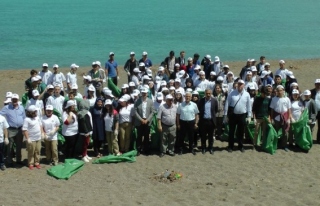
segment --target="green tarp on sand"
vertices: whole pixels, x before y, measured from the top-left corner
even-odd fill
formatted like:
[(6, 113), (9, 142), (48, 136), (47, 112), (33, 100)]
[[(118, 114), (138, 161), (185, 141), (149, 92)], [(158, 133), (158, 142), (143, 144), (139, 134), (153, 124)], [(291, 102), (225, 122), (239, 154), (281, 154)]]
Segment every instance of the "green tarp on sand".
[(82, 169), (84, 164), (85, 164), (84, 162), (76, 159), (66, 159), (64, 164), (54, 166), (47, 170), (47, 174), (58, 179), (65, 179), (67, 180), (73, 175)]
[(136, 160), (137, 151), (136, 150), (132, 150), (132, 151), (125, 153), (119, 156), (110, 155), (106, 156), (104, 156), (93, 161), (92, 163), (95, 164), (111, 163), (126, 162), (135, 162)]

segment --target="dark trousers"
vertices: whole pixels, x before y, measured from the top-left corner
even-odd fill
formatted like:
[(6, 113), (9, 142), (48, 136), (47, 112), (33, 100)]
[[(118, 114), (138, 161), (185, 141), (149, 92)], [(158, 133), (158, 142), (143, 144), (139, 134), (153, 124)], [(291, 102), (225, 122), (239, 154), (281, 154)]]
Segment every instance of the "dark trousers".
[(229, 122), (229, 135), (228, 140), (229, 144), (229, 148), (233, 149), (234, 145), (234, 138), (235, 130), (237, 127), (237, 134), (236, 134), (238, 141), (238, 147), (241, 149), (243, 146), (243, 139), (244, 129), (246, 125), (246, 118), (247, 114), (245, 113), (243, 114), (232, 114), (228, 116)]
[(216, 117), (216, 123), (217, 121), (216, 130), (216, 136), (220, 138), (222, 136), (223, 122), (223, 117)]
[(141, 124), (141, 125), (137, 127), (137, 138), (136, 147), (138, 151), (141, 151), (142, 143), (143, 141), (143, 145), (144, 151), (148, 151), (149, 147), (149, 142), (150, 128), (148, 124)]
[(317, 118), (318, 131), (317, 132), (317, 142), (320, 143), (320, 111), (319, 111), (316, 118)]
[(102, 145), (104, 141), (105, 140), (94, 139), (93, 142), (93, 147), (95, 155), (98, 156), (100, 153), (101, 155), (100, 150)]
[(214, 125), (212, 120), (210, 119), (203, 119), (200, 121), (201, 143), (202, 149), (205, 149), (206, 147), (206, 142), (208, 138), (208, 148), (211, 149), (213, 148), (213, 145), (214, 141), (213, 136), (215, 125)]
[(8, 135), (9, 143), (10, 144), (6, 145), (7, 149), (7, 163), (12, 163), (13, 146), (15, 143), (16, 147), (16, 162), (20, 162), (22, 160), (21, 149), (22, 151), (23, 139), (22, 129), (20, 128), (17, 129), (13, 128), (8, 128)]
[(115, 77), (111, 77), (112, 82), (117, 86), (118, 81), (117, 76)]
[(189, 149), (191, 152), (192, 148), (193, 150), (194, 142), (198, 140), (194, 140), (195, 124), (195, 120), (190, 121), (186, 121), (180, 120), (180, 130), (179, 141), (179, 145), (180, 149), (182, 149), (184, 144), (184, 140), (187, 135), (188, 135), (189, 139)]
[(5, 157), (4, 150), (4, 143), (0, 143), (0, 166), (4, 165), (4, 155)]
[(68, 136), (64, 136), (65, 140), (65, 156), (66, 160), (68, 158), (73, 158), (74, 156), (75, 146), (78, 138), (78, 134), (74, 134), (76, 135)]

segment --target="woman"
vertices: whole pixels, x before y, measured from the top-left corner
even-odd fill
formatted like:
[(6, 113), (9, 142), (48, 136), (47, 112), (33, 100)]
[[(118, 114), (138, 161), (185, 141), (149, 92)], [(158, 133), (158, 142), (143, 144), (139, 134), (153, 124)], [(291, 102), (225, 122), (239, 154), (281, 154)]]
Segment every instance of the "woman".
[(221, 135), (223, 134), (222, 128), (223, 130), (223, 120), (224, 110), (225, 102), (227, 98), (227, 94), (226, 96), (225, 93), (223, 93), (221, 84), (216, 84), (215, 87), (215, 91), (214, 89), (213, 96), (217, 99), (218, 103), (218, 111), (216, 114), (216, 123), (217, 121), (216, 130), (216, 139), (221, 139)]
[(181, 93), (180, 90), (177, 90), (175, 94), (174, 103), (177, 107), (183, 102), (183, 98)]
[(40, 162), (41, 139), (42, 138), (44, 138), (44, 134), (42, 128), (41, 122), (37, 116), (37, 110), (36, 106), (32, 105), (30, 105), (27, 109), (27, 113), (23, 123), (22, 130), (25, 137), (27, 141), (28, 157), (28, 166), (31, 171), (35, 166), (37, 169), (41, 169)]
[(185, 80), (187, 81), (185, 82), (186, 86), (184, 89), (187, 90), (185, 89), (191, 88), (193, 91), (195, 88), (193, 84), (193, 80), (190, 78), (189, 78)]
[(73, 100), (69, 100), (66, 106), (62, 116), (63, 125), (62, 126), (62, 135), (64, 136), (65, 140), (65, 158), (72, 158), (74, 157), (74, 153), (75, 147), (78, 137), (78, 125), (77, 114), (75, 110), (75, 104)]
[[(292, 91), (291, 102), (291, 112), (292, 116), (291, 121), (292, 123), (298, 121), (304, 109), (304, 105), (302, 101), (300, 99), (299, 91), (295, 89)], [(293, 141), (294, 139), (292, 130), (290, 127), (289, 134), (289, 145), (292, 146), (293, 146)]]
[(78, 119), (79, 130), (80, 138), (81, 138), (83, 142), (82, 149), (82, 160), (85, 162), (89, 162), (92, 158), (88, 156), (87, 151), (90, 141), (90, 136), (92, 135), (93, 129), (92, 116), (89, 110), (90, 108), (90, 104), (88, 100), (81, 100), (79, 104), (79, 112), (77, 113)]
[(93, 131), (92, 135), (94, 152), (96, 157), (101, 157), (102, 155), (100, 152), (101, 145), (103, 144), (105, 136), (104, 123), (104, 118), (103, 111), (104, 113), (103, 106), (103, 99), (101, 98), (97, 98), (93, 108), (90, 109), (90, 112), (92, 116), (93, 127)]
[(104, 105), (105, 107), (104, 123), (105, 123), (104, 127), (106, 135), (106, 137), (108, 145), (108, 152), (109, 154), (113, 154), (117, 156), (120, 156), (121, 154), (119, 151), (118, 139), (119, 123), (119, 115), (117, 111), (113, 108), (111, 100), (106, 100)]
[(91, 107), (93, 107), (96, 101), (95, 90), (95, 89), (91, 84), (88, 88), (88, 92), (86, 93), (88, 93), (86, 99), (89, 100), (90, 106)]
[(128, 152), (130, 148), (131, 136), (132, 129), (132, 125), (134, 113), (134, 105), (129, 103), (129, 99), (124, 97), (123, 97), (119, 99), (119, 104), (120, 106), (118, 112), (119, 110), (119, 137), (120, 135), (119, 141), (120, 151), (123, 153)]
[(121, 97), (125, 94), (130, 94), (129, 89), (129, 85), (127, 84), (123, 84), (123, 86), (121, 88), (120, 97)]
[(45, 134), (45, 140), (46, 158), (49, 164), (54, 166), (58, 164), (58, 149), (57, 144), (58, 146), (57, 135), (58, 135), (57, 131), (59, 130), (60, 122), (57, 116), (53, 114), (53, 106), (51, 105), (46, 105), (45, 115), (42, 119), (42, 124), (43, 130)]

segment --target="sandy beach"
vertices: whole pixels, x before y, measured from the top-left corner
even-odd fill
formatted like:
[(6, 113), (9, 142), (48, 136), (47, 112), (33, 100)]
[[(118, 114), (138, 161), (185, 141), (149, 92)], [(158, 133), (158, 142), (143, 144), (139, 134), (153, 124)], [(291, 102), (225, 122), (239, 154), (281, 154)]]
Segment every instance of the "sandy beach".
[[(284, 205), (292, 206), (311, 205), (320, 205), (320, 176), (319, 171), (320, 163), (320, 146), (315, 143), (309, 153), (294, 151), (286, 152), (279, 150), (273, 155), (252, 150), (251, 144), (245, 144), (246, 152), (235, 151), (229, 154), (225, 149), (228, 143), (217, 141), (214, 144), (215, 154), (211, 155), (207, 152), (204, 156), (200, 152), (195, 156), (188, 154), (173, 157), (167, 156), (160, 159), (157, 155), (139, 156), (135, 163), (102, 164), (95, 164), (87, 163), (82, 170), (67, 180), (57, 180), (47, 175), (45, 170), (51, 167), (42, 163), (42, 169), (30, 171), (27, 167), (15, 168), (9, 168), (4, 171), (0, 171), (0, 205), (136, 205)], [(314, 88), (314, 80), (320, 77), (319, 71), (320, 59), (312, 59), (308, 60), (286, 60), (286, 67), (291, 69), (298, 80), (300, 91)], [(4, 100), (6, 91), (17, 93), (21, 96), (24, 92), (24, 82), (29, 76), (30, 69), (1, 71), (0, 94)], [(150, 178), (156, 173), (163, 172), (167, 169), (181, 172), (183, 176), (181, 180), (171, 183), (162, 183)], [(245, 62), (222, 62), (228, 64), (233, 72), (238, 75)], [(79, 92), (83, 93), (82, 78), (82, 73), (89, 71), (90, 67), (83, 67), (79, 66), (78, 75)], [(119, 67), (120, 74), (120, 86), (128, 80), (123, 70), (123, 67)], [(272, 61), (267, 60), (271, 65), (271, 69), (274, 73), (278, 68), (278, 60)], [(70, 70), (67, 68), (59, 69), (65, 74)], [(27, 157), (26, 149), (23, 149), (23, 160)], [(314, 140), (317, 129), (313, 133)], [(155, 73), (157, 67), (152, 69)]]

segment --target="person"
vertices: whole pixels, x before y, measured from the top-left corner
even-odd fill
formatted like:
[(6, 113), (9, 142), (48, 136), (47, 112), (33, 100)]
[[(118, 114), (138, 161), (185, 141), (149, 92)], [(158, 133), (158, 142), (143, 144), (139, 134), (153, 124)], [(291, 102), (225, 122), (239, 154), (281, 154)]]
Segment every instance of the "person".
[(65, 98), (59, 93), (61, 92), (60, 85), (59, 87), (58, 85), (54, 87), (54, 95), (47, 98), (49, 99), (47, 100), (46, 104), (51, 105), (52, 105), (54, 109), (56, 109), (61, 115), (63, 112), (63, 105)]
[(167, 151), (170, 156), (175, 156), (174, 149), (175, 142), (176, 138), (176, 120), (177, 106), (173, 104), (173, 96), (170, 94), (166, 96), (165, 101), (166, 103), (160, 106), (159, 109), (157, 116), (158, 124), (158, 131), (160, 132), (161, 138), (160, 155), (158, 156), (163, 157)]
[(29, 91), (30, 88), (31, 90), (31, 82), (32, 84), (31, 80), (32, 78), (37, 76), (38, 72), (35, 70), (31, 70), (30, 73), (30, 78), (28, 78), (25, 82), (25, 90), (28, 91)]
[[(292, 92), (291, 97), (291, 111), (292, 117), (290, 120), (291, 123), (293, 123), (299, 120), (302, 114), (304, 109), (304, 105), (302, 101), (300, 99), (300, 95), (298, 90), (294, 89)], [(288, 135), (289, 142), (289, 146), (293, 146), (294, 137), (293, 132), (290, 128), (289, 130)]]
[(119, 99), (119, 106), (118, 110), (119, 116), (119, 148), (121, 153), (125, 153), (129, 151), (131, 139), (132, 125), (134, 114), (134, 105), (129, 103), (130, 99), (125, 96)]
[(165, 58), (165, 60), (164, 61), (171, 75), (172, 72), (174, 72), (174, 67), (177, 62), (178, 64), (178, 60), (175, 56), (175, 55), (174, 51), (170, 51), (169, 54), (169, 56)]
[(8, 132), (9, 125), (5, 117), (1, 115), (0, 116), (0, 168), (3, 172), (6, 168), (5, 164), (4, 159), (6, 156), (4, 152), (5, 152), (5, 145), (9, 145)]
[(165, 103), (163, 100), (163, 96), (162, 92), (158, 92), (156, 95), (156, 97), (153, 103), (154, 109), (156, 114), (158, 111), (160, 106)]
[(292, 90), (291, 87), (293, 83), (297, 83), (297, 81), (292, 71), (288, 71), (286, 74), (285, 90), (285, 92), (291, 95), (292, 94)]
[(189, 141), (189, 153), (190, 151), (193, 155), (197, 155), (193, 146), (196, 143), (197, 139), (194, 139), (194, 130), (198, 128), (199, 116), (199, 111), (197, 105), (191, 101), (192, 94), (188, 91), (185, 95), (185, 101), (180, 104), (177, 109), (177, 128), (180, 132), (178, 140), (179, 141), (178, 145), (180, 148), (179, 155), (182, 155), (183, 151), (183, 147), (184, 139), (187, 135), (188, 133)]
[(90, 103), (90, 107), (93, 107), (95, 103), (97, 98), (96, 99), (95, 93), (95, 89), (93, 85), (90, 85), (88, 88), (87, 92), (87, 96), (84, 98), (87, 99)]
[(259, 133), (261, 130), (261, 138), (262, 142), (266, 142), (266, 133), (267, 123), (264, 119), (264, 118), (268, 118), (269, 123), (270, 122), (270, 108), (271, 98), (266, 97), (267, 87), (262, 87), (260, 92), (260, 96), (255, 97), (252, 108), (252, 112), (254, 120), (255, 127), (253, 143), (254, 149), (257, 149), (258, 144), (257, 142)]
[(48, 98), (53, 95), (54, 91), (54, 86), (50, 84), (48, 85), (47, 86), (45, 91), (42, 96), (41, 93), (39, 97), (41, 99), (42, 99), (44, 107), (46, 106)]
[(239, 75), (239, 78), (245, 81), (247, 75), (247, 71), (250, 71), (251, 67), (252, 64), (251, 59), (248, 59), (245, 66), (241, 69), (241, 71)]
[(228, 148), (228, 152), (232, 152), (234, 145), (234, 134), (237, 127), (237, 133), (236, 135), (238, 139), (238, 148), (241, 152), (245, 152), (243, 145), (243, 138), (244, 130), (246, 123), (251, 121), (252, 110), (250, 102), (250, 96), (248, 92), (244, 88), (244, 82), (241, 78), (237, 83), (237, 89), (234, 89), (228, 96), (227, 100), (225, 104), (224, 121), (225, 124), (229, 122), (229, 129)]
[(288, 71), (285, 67), (285, 62), (284, 60), (280, 60), (279, 63), (279, 67), (280, 67), (275, 73), (275, 75), (278, 75), (282, 77), (280, 78), (284, 81), (286, 79), (286, 75)]
[(81, 93), (79, 92), (78, 91), (78, 85), (77, 84), (73, 84), (71, 87), (71, 91), (69, 92), (72, 92), (74, 94), (74, 98), (78, 99), (80, 99), (78, 100), (83, 99), (83, 97)]
[(114, 52), (110, 52), (109, 55), (109, 59), (105, 64), (105, 75), (112, 80), (113, 83), (117, 86), (119, 78), (118, 65), (116, 61), (114, 59)]
[(139, 66), (139, 62), (136, 60), (135, 56), (135, 52), (131, 51), (133, 52), (130, 52), (130, 57), (126, 62), (124, 66), (124, 70), (126, 71), (128, 78), (128, 84), (131, 80), (131, 76), (133, 75), (133, 70)]
[(28, 159), (28, 166), (31, 171), (35, 166), (38, 170), (39, 169), (41, 168), (40, 163), (40, 161), (41, 139), (44, 139), (44, 133), (42, 128), (42, 124), (40, 120), (37, 116), (37, 109), (34, 105), (30, 105), (27, 109), (27, 114), (25, 119), (24, 120), (22, 128), (23, 135), (24, 135), (27, 141)]
[(221, 71), (222, 69), (220, 68), (224, 68), (223, 64), (220, 60), (219, 56), (215, 56), (214, 59), (212, 71), (213, 71), (218, 75), (223, 71)]
[(310, 90), (305, 90), (303, 93), (303, 103), (305, 108), (308, 109), (308, 113), (309, 115), (308, 120), (308, 124), (311, 130), (312, 133), (314, 128), (314, 127), (316, 123), (317, 109), (317, 107), (315, 101), (311, 98), (311, 94)]
[(213, 71), (213, 62), (211, 60), (211, 56), (208, 54), (202, 59), (201, 64), (203, 66), (203, 70), (205, 73), (205, 78), (208, 79), (209, 79), (210, 75), (210, 72)]
[(120, 98), (124, 95), (126, 94), (130, 94), (129, 89), (129, 85), (127, 84), (123, 84), (122, 88), (121, 86), (121, 91), (119, 96)]
[(85, 162), (89, 162), (92, 158), (88, 156), (88, 154), (87, 152), (90, 141), (90, 136), (91, 136), (93, 132), (93, 128), (92, 115), (90, 111), (89, 112), (90, 106), (90, 104), (88, 100), (83, 100), (79, 102), (79, 111), (77, 112), (78, 124), (80, 139), (82, 139), (83, 142), (82, 147), (82, 160)]
[(95, 156), (99, 158), (99, 157), (103, 156), (100, 150), (102, 144), (105, 139), (104, 119), (103, 100), (104, 99), (98, 98), (97, 97), (95, 104), (93, 105), (95, 106), (90, 109), (90, 113), (92, 114), (93, 130), (92, 137), (93, 141), (93, 145)]
[(213, 135), (215, 127), (216, 129), (217, 123), (216, 118), (216, 114), (218, 111), (218, 102), (216, 98), (212, 96), (212, 90), (206, 88), (205, 93), (205, 97), (201, 98), (199, 104), (199, 114), (200, 122), (201, 140), (202, 154), (206, 154), (206, 142), (208, 138), (208, 149), (210, 154), (213, 154), (213, 146), (214, 140)]
[(256, 91), (258, 90), (258, 86), (257, 83), (252, 80), (252, 72), (250, 71), (249, 70), (246, 74), (245, 86), (245, 90), (246, 90), (252, 85)]
[(264, 67), (264, 71), (267, 71), (268, 72), (270, 77), (273, 78), (274, 78), (274, 76), (271, 70), (270, 69), (270, 63), (266, 62)]
[(185, 51), (180, 51), (180, 56), (177, 58), (177, 62), (175, 63), (179, 64), (182, 70), (186, 70), (186, 66), (185, 63), (186, 65), (185, 58)]
[(59, 130), (60, 122), (57, 116), (53, 114), (53, 106), (51, 105), (46, 105), (45, 110), (45, 114), (42, 119), (41, 121), (44, 133), (45, 133), (45, 142), (46, 158), (49, 164), (54, 166), (58, 164), (58, 139), (58, 135), (57, 131)]
[(95, 89), (96, 98), (97, 97), (101, 97), (102, 90), (103, 86), (103, 82), (105, 78), (105, 74), (104, 71), (100, 70), (98, 64), (95, 62), (93, 62), (92, 65), (92, 69), (87, 73), (87, 77), (90, 76), (91, 78), (91, 82)]
[(137, 140), (136, 144), (138, 155), (137, 153), (138, 157), (142, 151), (142, 141), (143, 143), (143, 153), (147, 155), (148, 153), (149, 155), (149, 142), (150, 128), (152, 121), (154, 110), (153, 101), (147, 97), (148, 91), (148, 89), (144, 88), (142, 88), (141, 92), (141, 96), (134, 105), (135, 117), (134, 125), (137, 129)]
[(270, 75), (269, 71), (264, 70), (264, 71), (261, 72), (260, 79), (259, 78), (260, 82), (259, 80), (260, 83), (259, 84), (263, 86), (269, 85), (273, 85), (274, 83), (273, 79), (268, 75)]
[(108, 145), (108, 152), (109, 154), (113, 154), (117, 156), (120, 156), (121, 154), (119, 151), (118, 139), (119, 129), (119, 115), (112, 105), (112, 101), (109, 99), (107, 99), (104, 104), (105, 112), (104, 117), (104, 121), (105, 125), (104, 126), (106, 137), (106, 138)]
[(205, 89), (207, 89), (212, 83), (209, 82), (205, 77), (205, 73), (204, 71), (200, 71), (199, 74), (199, 79), (194, 82), (194, 86), (195, 86), (197, 90), (201, 91), (205, 91)]
[(174, 103), (177, 107), (183, 102), (183, 98), (182, 94), (180, 90), (177, 90), (175, 93), (174, 99)]
[(283, 148), (287, 153), (289, 150), (287, 147), (287, 133), (289, 129), (290, 125), (290, 119), (292, 119), (291, 110), (291, 102), (289, 98), (284, 95), (285, 91), (284, 90), (284, 86), (280, 85), (276, 88), (277, 92), (277, 96), (276, 96), (272, 98), (270, 106), (271, 110), (271, 120), (274, 126), (274, 128), (277, 132), (281, 129), (282, 130), (282, 134), (278, 142), (280, 141), (279, 147)]
[(69, 100), (66, 105), (65, 110), (63, 113), (62, 118), (63, 125), (62, 126), (62, 135), (64, 136), (65, 140), (65, 157), (66, 159), (75, 157), (74, 156), (75, 146), (78, 139), (78, 121), (77, 114), (75, 110), (75, 102), (71, 100)]
[(193, 57), (193, 61), (192, 59), (193, 63), (193, 65), (196, 65), (200, 66), (200, 59), (199, 61), (200, 55), (197, 53), (195, 53)]
[(149, 68), (150, 70), (153, 65), (152, 62), (148, 57), (148, 54), (145, 50), (142, 54), (142, 57), (139, 61), (139, 66), (140, 68), (140, 63), (144, 63), (145, 68), (147, 69)]
[(310, 90), (311, 94), (311, 98), (315, 101), (317, 114), (316, 118), (318, 123), (317, 140), (316, 140), (319, 145), (320, 143), (320, 79), (316, 79), (314, 83), (314, 88)]
[[(56, 64), (54, 64), (53, 67), (53, 73), (48, 80), (48, 84), (51, 84), (55, 86), (59, 86), (62, 92), (62, 95), (64, 95), (63, 91), (66, 86), (65, 83), (66, 85), (66, 79), (63, 73), (61, 72), (59, 72), (59, 66)], [(42, 93), (41, 91), (40, 93)]]
[(218, 109), (216, 115), (216, 128), (215, 126), (216, 131), (215, 133), (217, 141), (218, 140), (220, 140), (222, 135), (223, 123), (224, 108), (227, 97), (227, 95), (223, 92), (221, 84), (216, 84), (215, 87), (213, 94), (213, 95), (216, 99), (218, 103)]
[(79, 67), (79, 66), (74, 63), (70, 65), (70, 71), (68, 72), (66, 76), (67, 90), (70, 91), (72, 90), (72, 85), (76, 85), (77, 83), (77, 76), (76, 72)]
[(22, 157), (21, 152), (23, 140), (22, 130), (21, 129), (23, 125), (25, 117), (26, 117), (25, 112), (25, 110), (22, 105), (19, 105), (19, 95), (17, 94), (12, 94), (12, 102), (2, 108), (0, 112), (0, 115), (4, 116), (9, 124), (8, 133), (9, 144), (7, 146), (7, 156), (6, 160), (8, 164), (9, 168), (14, 166), (12, 158), (13, 148), (13, 144), (15, 144), (16, 148), (16, 164), (18, 164), (22, 165)]
[(31, 78), (31, 84), (28, 90), (28, 93), (27, 94), (29, 99), (31, 99), (33, 96), (32, 92), (34, 91), (32, 90), (36, 90), (41, 94), (45, 91), (46, 87), (43, 87), (43, 85), (40, 86), (41, 77), (39, 76), (35, 76)]
[(260, 74), (264, 71), (265, 67), (265, 58), (266, 60), (265, 56), (260, 56), (260, 61), (256, 66), (258, 75), (262, 75)]
[[(169, 77), (164, 73), (164, 69), (165, 71), (164, 67), (160, 66), (158, 69), (158, 71), (156, 75), (156, 76), (160, 77), (160, 80), (168, 82), (169, 81)], [(171, 73), (173, 73), (172, 71)]]
[(27, 108), (31, 105), (35, 105), (37, 109), (37, 116), (41, 119), (44, 113), (44, 108), (43, 101), (39, 99), (39, 95), (40, 95), (38, 91), (39, 90), (34, 90), (32, 91), (33, 97), (34, 98), (29, 99), (26, 104), (25, 108)]
[(42, 82), (47, 85), (48, 85), (48, 80), (52, 74), (53, 73), (49, 70), (48, 69), (48, 65), (47, 63), (43, 63), (42, 67), (42, 71), (39, 72), (38, 75), (41, 76)]

